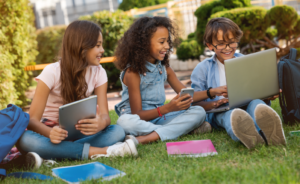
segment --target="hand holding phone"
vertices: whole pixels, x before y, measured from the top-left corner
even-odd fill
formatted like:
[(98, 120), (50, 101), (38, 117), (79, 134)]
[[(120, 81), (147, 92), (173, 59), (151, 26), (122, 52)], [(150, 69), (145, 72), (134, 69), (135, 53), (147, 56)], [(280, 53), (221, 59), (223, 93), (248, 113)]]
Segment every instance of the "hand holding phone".
[(194, 89), (192, 88), (183, 88), (182, 90), (181, 88), (180, 97), (186, 95), (184, 94), (189, 94), (191, 97), (192, 99), (194, 94)]

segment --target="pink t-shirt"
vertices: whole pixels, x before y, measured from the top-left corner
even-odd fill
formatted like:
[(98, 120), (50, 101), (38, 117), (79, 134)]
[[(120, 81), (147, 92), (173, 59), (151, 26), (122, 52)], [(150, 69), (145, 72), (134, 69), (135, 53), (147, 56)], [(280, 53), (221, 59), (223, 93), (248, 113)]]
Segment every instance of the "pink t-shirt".
[[(55, 62), (57, 63), (53, 63), (46, 66), (40, 75), (36, 77), (36, 80), (41, 80), (49, 87), (50, 91), (44, 112), (42, 117), (54, 121), (58, 122), (59, 116), (59, 107), (63, 105), (63, 100), (61, 96), (60, 83), (60, 66), (59, 62)], [(101, 65), (97, 65), (99, 66), (88, 66), (87, 69), (85, 77), (88, 87), (86, 94), (88, 98), (92, 93), (94, 89), (106, 83), (108, 79), (107, 80), (107, 75), (105, 70), (103, 69)]]

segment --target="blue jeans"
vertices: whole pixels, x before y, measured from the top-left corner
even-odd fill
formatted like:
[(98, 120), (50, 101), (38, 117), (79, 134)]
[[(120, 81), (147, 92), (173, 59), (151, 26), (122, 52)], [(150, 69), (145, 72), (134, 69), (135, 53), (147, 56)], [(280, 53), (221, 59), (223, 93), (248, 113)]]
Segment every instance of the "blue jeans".
[[(217, 125), (224, 128), (230, 137), (235, 141), (239, 141), (239, 140), (235, 135), (233, 132), (230, 119), (231, 119), (231, 114), (234, 109), (231, 110), (219, 113), (214, 113), (214, 117), (213, 118)], [(262, 104), (266, 104), (265, 102), (259, 99), (257, 99), (252, 101), (247, 105), (246, 111), (252, 118), (254, 122), (256, 128), (259, 133), (260, 129), (257, 124), (255, 119), (254, 112), (257, 105)]]
[(87, 136), (72, 142), (70, 141), (63, 141), (58, 144), (53, 144), (48, 137), (43, 136), (37, 133), (30, 130), (25, 131), (24, 133), (18, 141), (16, 145), (18, 149), (22, 154), (26, 154), (28, 152), (35, 152), (43, 158), (46, 159), (88, 159), (89, 149), (90, 146), (97, 147), (105, 147), (110, 146), (116, 143), (124, 140), (125, 136), (125, 132), (120, 126), (116, 125), (111, 125), (103, 130), (93, 135)]
[(117, 124), (121, 126), (125, 131), (126, 134), (130, 134), (136, 136), (147, 135), (154, 131), (157, 133), (162, 141), (168, 140), (175, 139), (182, 135), (186, 134), (198, 127), (205, 121), (205, 112), (203, 108), (199, 106), (191, 106), (189, 109), (185, 110), (172, 112), (168, 113), (161, 117), (159, 117), (150, 121), (141, 120), (139, 116), (135, 114), (136, 115), (130, 114), (124, 114), (117, 120)]

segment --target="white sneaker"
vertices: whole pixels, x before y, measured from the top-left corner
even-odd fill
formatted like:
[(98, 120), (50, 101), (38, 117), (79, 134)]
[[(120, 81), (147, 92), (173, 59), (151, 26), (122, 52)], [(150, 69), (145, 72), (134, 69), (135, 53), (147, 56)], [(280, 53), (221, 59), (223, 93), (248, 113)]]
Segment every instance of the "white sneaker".
[(32, 164), (34, 169), (36, 169), (40, 167), (42, 165), (43, 161), (43, 160), (37, 153), (33, 152), (28, 152), (26, 155), (26, 159), (28, 163)]
[(135, 158), (138, 154), (134, 143), (130, 138), (123, 143), (119, 142), (113, 145), (108, 147), (107, 152), (107, 154), (99, 154), (93, 155), (92, 154), (91, 159), (94, 159), (93, 160), (100, 157), (104, 157), (121, 156), (121, 157), (128, 156), (135, 156)]
[(43, 164), (48, 167), (53, 166), (55, 164), (59, 164), (56, 161), (52, 160), (46, 160), (40, 157), (37, 153), (33, 152), (29, 152), (29, 154), (28, 152), (26, 156), (28, 160), (29, 159), (33, 160), (31, 161), (33, 165), (33, 168), (38, 168)]
[(135, 136), (131, 135), (126, 135), (125, 137), (125, 141), (131, 139), (134, 143), (136, 147), (139, 143)]

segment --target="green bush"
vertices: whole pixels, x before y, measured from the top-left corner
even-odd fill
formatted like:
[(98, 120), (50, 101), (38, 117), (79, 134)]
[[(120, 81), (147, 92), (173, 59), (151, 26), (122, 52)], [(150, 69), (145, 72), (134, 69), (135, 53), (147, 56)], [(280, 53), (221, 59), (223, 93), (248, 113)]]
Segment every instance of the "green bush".
[(63, 36), (67, 26), (52, 26), (54, 27), (49, 27), (42, 29), (38, 30), (37, 33), (38, 51), (39, 53), (36, 59), (36, 63), (38, 64), (51, 63), (56, 62), (56, 57), (58, 54), (62, 42)]
[(182, 60), (193, 59), (198, 59), (202, 52), (201, 46), (199, 45), (195, 39), (189, 39), (182, 42), (177, 49), (176, 53), (178, 58), (178, 59)]
[(285, 37), (289, 37), (295, 34), (300, 34), (300, 20), (299, 16), (294, 8), (290, 6), (284, 5), (280, 5), (282, 6), (275, 6), (270, 9), (267, 13), (266, 18), (267, 22), (266, 24), (270, 26), (274, 25), (277, 30), (277, 34), (279, 38), (281, 38), (285, 39)]
[(0, 59), (0, 109), (5, 108), (8, 103), (13, 103), (22, 107), (27, 105), (27, 100), (25, 93), (29, 86), (29, 82), (31, 73), (24, 71), (24, 67), (31, 64), (34, 64), (35, 56), (37, 55), (36, 46), (37, 46), (34, 22), (34, 16), (28, 0), (8, 0), (6, 1), (1, 1), (0, 6), (0, 10), (1, 14), (0, 19)]
[[(262, 7), (254, 7), (238, 8), (226, 11), (219, 12), (215, 14), (211, 15), (210, 19), (218, 17), (225, 17), (230, 19), (238, 25), (244, 33), (243, 37), (241, 40), (241, 52), (245, 54), (248, 53), (256, 52), (262, 49), (266, 49), (275, 47), (279, 48), (279, 52), (277, 52), (277, 57), (279, 58), (289, 53), (289, 48), (299, 48), (300, 42), (297, 38), (300, 36), (300, 17), (294, 8), (290, 6), (284, 5), (275, 6), (268, 10), (267, 10)], [(286, 46), (279, 45), (278, 41), (283, 40), (286, 44)]]
[(121, 10), (125, 11), (135, 8), (140, 8), (144, 7), (151, 6), (159, 4), (165, 3), (170, 0), (122, 0), (124, 1), (120, 4), (118, 8)]
[(240, 27), (244, 34), (241, 40), (241, 44), (246, 43), (252, 38), (258, 38), (256, 39), (262, 38), (265, 34), (266, 31), (269, 26), (265, 23), (265, 16), (267, 12), (266, 8), (260, 7), (248, 7), (244, 8), (238, 8), (226, 11), (219, 12), (215, 14), (211, 15), (210, 19), (220, 17), (225, 17), (230, 19), (234, 22)]
[(204, 48), (203, 43), (203, 37), (205, 30), (206, 25), (208, 21), (208, 20), (211, 16), (213, 14), (227, 10), (234, 9), (234, 8), (247, 7), (251, 6), (250, 0), (214, 0), (216, 1), (211, 1), (205, 4), (200, 6), (194, 13), (197, 18), (197, 27), (195, 33), (196, 40), (197, 40), (200, 45)]
[(300, 48), (296, 48), (297, 50), (297, 59), (300, 59)]
[[(105, 11), (97, 12), (92, 15), (80, 17), (81, 20), (87, 20), (92, 21), (96, 23), (101, 26), (103, 35), (104, 43), (103, 41), (103, 46), (105, 50), (104, 57), (106, 57), (113, 56), (118, 40), (120, 40), (122, 36), (123, 36), (125, 32), (133, 22), (133, 17), (127, 15), (125, 12), (118, 10), (118, 11), (111, 13), (113, 12)], [(119, 88), (121, 87), (121, 83), (119, 79), (120, 71), (115, 67), (113, 63), (108, 63), (102, 65), (105, 70), (106, 70), (108, 78), (108, 85), (110, 89), (113, 88)]]

